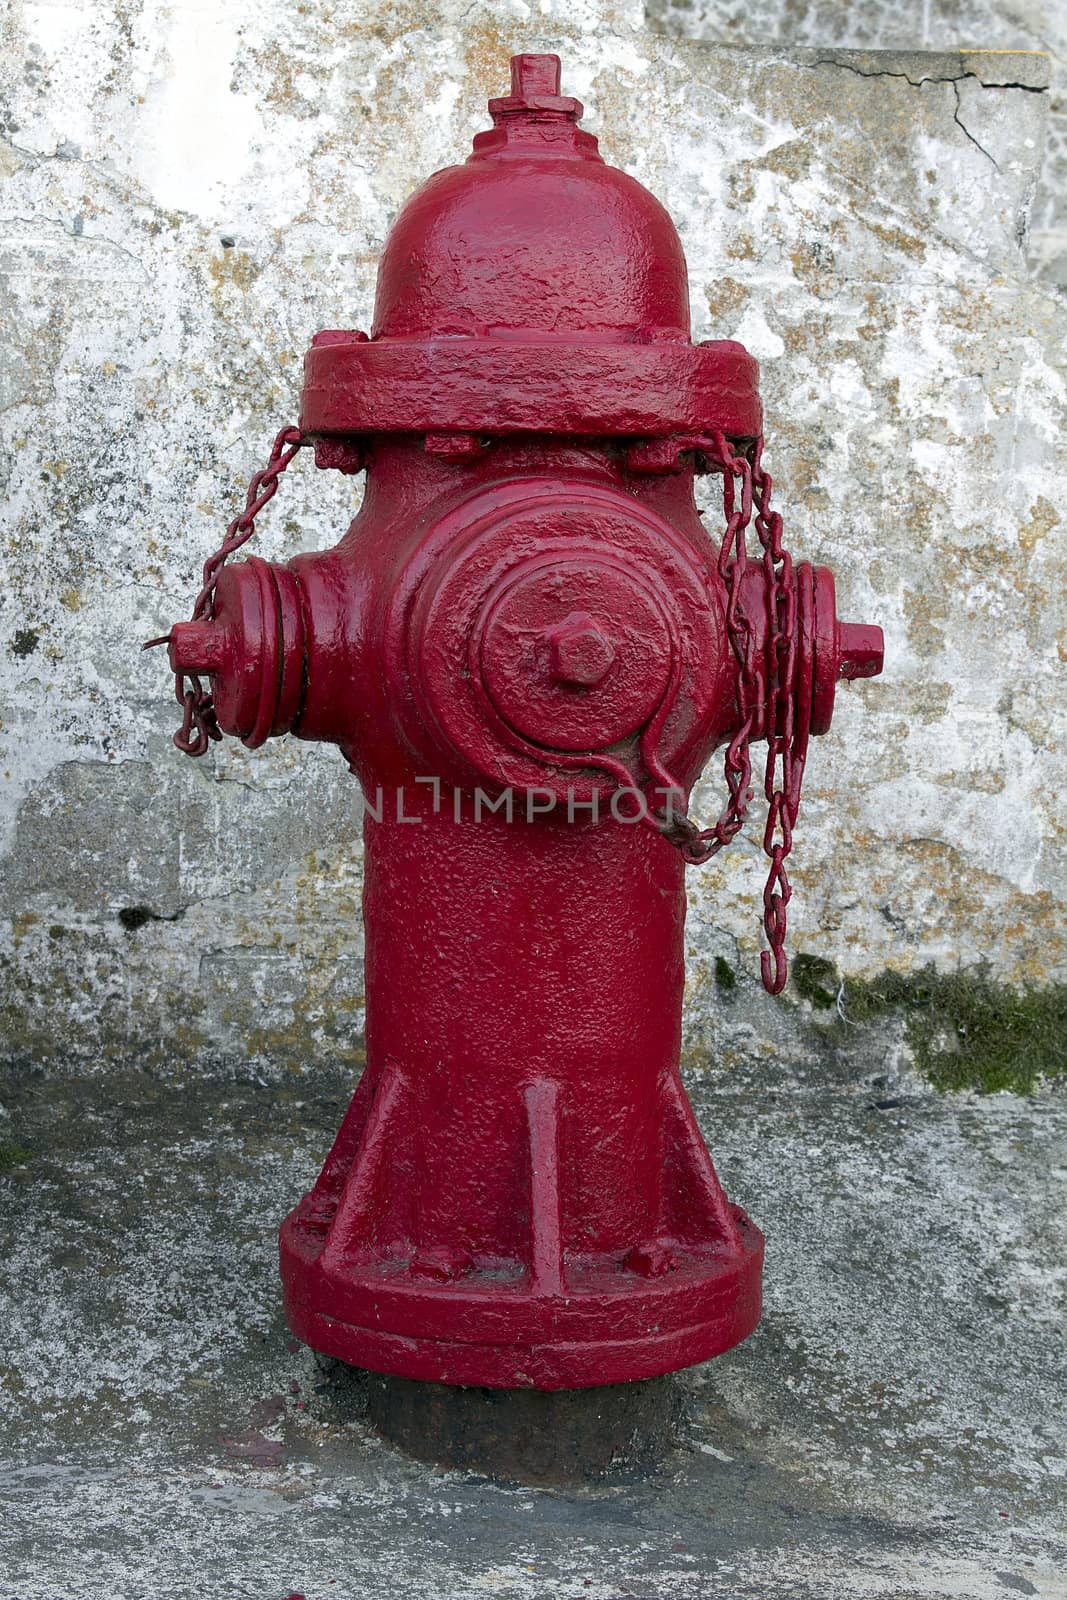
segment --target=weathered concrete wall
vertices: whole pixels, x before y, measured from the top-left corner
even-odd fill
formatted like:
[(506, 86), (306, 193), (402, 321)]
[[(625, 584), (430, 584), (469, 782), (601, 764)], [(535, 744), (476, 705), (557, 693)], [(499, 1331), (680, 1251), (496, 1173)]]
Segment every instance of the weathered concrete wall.
[(672, 0), (650, 0), (646, 8), (649, 25), (715, 44), (832, 47), (863, 50), (922, 51), (998, 50), (1008, 53), (1039, 51), (1048, 53), (1052, 73), (1048, 97), (1048, 123), (1026, 245), (1037, 272), (1049, 281), (1067, 286), (1067, 9), (1060, 0), (674, 0)]
[[(252, 756), (229, 743), (191, 764), (170, 745), (175, 711), (160, 655), (139, 656), (137, 644), (186, 613), (198, 571), (279, 423), (294, 417), (303, 351), (314, 329), (367, 322), (378, 254), (390, 219), (418, 178), (466, 151), (515, 49), (557, 49), (608, 156), (652, 187), (676, 217), (689, 255), (696, 336), (741, 338), (762, 361), (771, 463), (794, 550), (837, 569), (841, 612), (886, 626), (886, 677), (841, 693), (834, 731), (814, 749), (797, 849), (794, 947), (854, 978), (981, 966), (1006, 983), (1048, 986), (1064, 973), (1063, 683), (1064, 305), (1026, 260), (1027, 219), (1046, 139), (1043, 58), (999, 54), (856, 56), (828, 50), (725, 50), (650, 29), (638, 5), (547, 0), (526, 4), (167, 5), (137, 0), (112, 7), (14, 6), (4, 26), (2, 473), (7, 500), (0, 607), (0, 892), (6, 1052), (56, 1068), (132, 1057), (156, 1068), (247, 1063), (259, 1073), (357, 1053), (361, 1005), (357, 794), (336, 754), (281, 741)], [(804, 1001), (768, 1002), (755, 988), (760, 827), (692, 881), (690, 1041), (695, 1049), (810, 1051), (817, 1019)], [(273, 557), (334, 541), (352, 513), (358, 490), (301, 459), (262, 524), (261, 549)], [(715, 814), (722, 780), (713, 772), (700, 801)]]

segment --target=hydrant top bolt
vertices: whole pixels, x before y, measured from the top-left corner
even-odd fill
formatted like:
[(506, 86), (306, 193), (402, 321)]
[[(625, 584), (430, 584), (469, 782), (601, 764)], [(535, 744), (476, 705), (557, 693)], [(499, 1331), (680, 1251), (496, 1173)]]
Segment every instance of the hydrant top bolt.
[(561, 61), (557, 54), (517, 54), (510, 59), (512, 97), (525, 98), (535, 95), (559, 96), (561, 84)]
[(545, 631), (544, 638), (548, 645), (550, 670), (555, 681), (579, 687), (593, 687), (603, 681), (615, 660), (615, 650), (592, 616), (587, 611), (573, 611), (557, 625)]
[(509, 96), (490, 99), (489, 109), (494, 121), (517, 114), (561, 116), (571, 121), (577, 121), (584, 109), (580, 101), (570, 96), (561, 95), (561, 64), (559, 56), (552, 54), (520, 54), (511, 58), (511, 92)]

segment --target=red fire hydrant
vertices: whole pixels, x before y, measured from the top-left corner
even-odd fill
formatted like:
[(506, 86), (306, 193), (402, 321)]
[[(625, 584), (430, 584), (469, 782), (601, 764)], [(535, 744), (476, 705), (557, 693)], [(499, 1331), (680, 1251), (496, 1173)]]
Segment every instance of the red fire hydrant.
[[(300, 429), (284, 430), (206, 575), (193, 619), (167, 636), (186, 720), (176, 742), (195, 755), (223, 730), (253, 748), (281, 733), (338, 744), (365, 791), (366, 1070), (319, 1180), (281, 1227), (281, 1263), (289, 1323), (313, 1347), (378, 1372), (464, 1385), (561, 1389), (652, 1377), (716, 1355), (746, 1336), (759, 1319), (763, 1237), (722, 1191), (679, 1078), (685, 863), (703, 861), (737, 833), (752, 795), (751, 744), (768, 743), (764, 982), (775, 993), (784, 983), (786, 867), (809, 734), (829, 728), (836, 680), (881, 670), (881, 630), (837, 622), (831, 573), (789, 560), (764, 467), (756, 363), (736, 342), (691, 343), (685, 258), (669, 215), (638, 182), (604, 163), (573, 99), (560, 95), (558, 57), (520, 55), (468, 162), (435, 174), (394, 222), (380, 266), (373, 332), (320, 332), (307, 356)], [(255, 557), (227, 566), (294, 453), (312, 441), (319, 465), (368, 473), (362, 510), (337, 548), (273, 565)], [(724, 746), (728, 799), (716, 824), (702, 829), (686, 814), (689, 791), (714, 748)], [(694, 506), (697, 473), (722, 479), (725, 520), (713, 543)]]

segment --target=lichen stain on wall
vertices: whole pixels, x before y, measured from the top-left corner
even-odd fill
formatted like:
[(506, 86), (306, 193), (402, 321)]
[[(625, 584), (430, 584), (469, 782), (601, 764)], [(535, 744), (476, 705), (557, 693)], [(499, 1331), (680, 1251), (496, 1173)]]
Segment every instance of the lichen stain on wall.
[[(362, 997), (357, 794), (337, 753), (281, 741), (253, 755), (228, 744), (189, 764), (170, 745), (175, 708), (162, 659), (137, 647), (187, 611), (200, 571), (279, 425), (295, 416), (303, 351), (316, 328), (368, 326), (378, 254), (391, 220), (419, 178), (465, 152), (514, 49), (558, 49), (606, 154), (650, 185), (677, 219), (690, 264), (695, 337), (742, 338), (761, 359), (770, 464), (792, 549), (837, 571), (841, 614), (882, 622), (888, 639), (885, 678), (841, 689), (833, 732), (813, 746), (795, 856), (794, 947), (853, 982), (971, 969), (1020, 992), (1064, 979), (1063, 666), (1065, 334), (1063, 300), (1030, 275), (1020, 243), (1044, 136), (1045, 101), (1030, 58), (999, 58), (998, 74), (972, 57), (857, 58), (817, 51), (728, 51), (651, 33), (636, 4), (425, 5), (174, 8), (143, 4), (7, 14), (0, 273), (3, 528), (0, 609), (0, 947), (5, 1051), (28, 1065), (90, 1069), (133, 1058), (156, 1070), (284, 1072), (327, 1060), (358, 1069)], [(761, 878), (758, 816), (749, 841), (690, 879), (688, 1048), (708, 1055), (820, 1052), (822, 1023), (803, 994), (775, 1006), (755, 991)], [(271, 558), (334, 542), (358, 506), (359, 485), (299, 459), (260, 525), (258, 545)], [(716, 762), (695, 797), (701, 816), (717, 815), (722, 785)], [(715, 484), (700, 493), (714, 527)]]

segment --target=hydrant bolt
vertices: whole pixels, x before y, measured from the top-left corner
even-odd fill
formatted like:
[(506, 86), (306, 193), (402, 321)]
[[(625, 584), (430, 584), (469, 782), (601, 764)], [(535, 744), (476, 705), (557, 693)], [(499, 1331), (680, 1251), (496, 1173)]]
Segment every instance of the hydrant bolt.
[(594, 687), (604, 679), (615, 660), (615, 649), (588, 612), (572, 612), (558, 625), (547, 630), (544, 636), (548, 649), (552, 675), (558, 682), (580, 687)]

